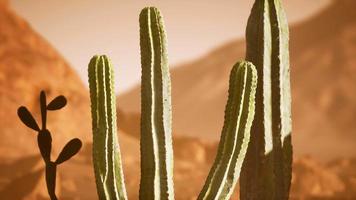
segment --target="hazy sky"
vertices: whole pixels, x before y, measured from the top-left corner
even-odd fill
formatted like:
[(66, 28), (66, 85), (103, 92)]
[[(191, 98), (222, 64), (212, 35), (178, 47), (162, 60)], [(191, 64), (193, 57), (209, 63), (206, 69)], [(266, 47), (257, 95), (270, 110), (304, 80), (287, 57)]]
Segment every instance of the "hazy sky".
[[(139, 37), (138, 16), (140, 11), (143, 7), (152, 5), (160, 8), (164, 17), (167, 31), (169, 59), (172, 66), (198, 58), (218, 46), (228, 41), (244, 36), (245, 27), (253, 0), (174, 0), (148, 0), (144, 1), (134, 0), (11, 0), (12, 7), (23, 17), (66, 58), (79, 74), (83, 81), (87, 84), (87, 65), (90, 58), (95, 54), (108, 54), (115, 65), (116, 89), (119, 93), (130, 88), (136, 83), (140, 81), (140, 70)], [(298, 21), (311, 15), (327, 4), (331, 0), (285, 0), (284, 2), (290, 23)]]

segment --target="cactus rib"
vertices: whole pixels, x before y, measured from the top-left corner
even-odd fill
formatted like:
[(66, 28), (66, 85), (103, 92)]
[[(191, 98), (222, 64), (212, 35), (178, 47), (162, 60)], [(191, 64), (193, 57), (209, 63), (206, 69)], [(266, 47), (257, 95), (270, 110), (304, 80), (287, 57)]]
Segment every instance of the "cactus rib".
[(282, 8), (280, 0), (256, 0), (252, 9), (249, 19), (246, 32), (247, 47), (246, 60), (250, 61), (255, 64), (260, 80), (257, 86), (256, 99), (256, 118), (253, 123), (252, 128), (251, 140), (248, 149), (241, 176), (241, 199), (288, 199), (291, 175), (292, 150), (291, 141), (291, 107), (290, 84), (288, 42), (288, 26), (284, 12)]
[(246, 153), (250, 135), (250, 131), (253, 119), (254, 118), (255, 94), (257, 83), (257, 73), (255, 68), (252, 63), (246, 62), (240, 62), (235, 65), (231, 71), (230, 78), (229, 94), (225, 112), (225, 120), (222, 132), (217, 155), (204, 187), (199, 196), (198, 199), (202, 200), (209, 199), (229, 199), (232, 194), (235, 185), (239, 176), (242, 164)]
[(171, 127), (171, 96), (170, 79), (166, 45), (166, 35), (164, 29), (163, 20), (158, 9), (153, 7), (148, 7), (143, 9), (140, 15), (140, 35), (141, 57), (142, 70), (141, 107), (141, 175), (139, 199), (174, 199), (173, 178), (173, 157)]
[(113, 76), (113, 70), (111, 64), (106, 56), (94, 56), (91, 60), (88, 67), (90, 92), (91, 101), (93, 136), (93, 163), (99, 199), (127, 199), (126, 190), (124, 184), (124, 178), (122, 168), (121, 158), (118, 140), (116, 132), (116, 111)]
[(289, 36), (288, 23), (280, 0), (273, 0), (271, 7), (272, 39), (272, 102), (272, 128), (273, 132), (275, 161), (274, 162), (275, 171), (279, 172), (278, 176), (275, 183), (280, 186), (280, 189), (276, 191), (276, 199), (288, 199), (291, 181), (292, 152), (291, 135), (292, 130), (291, 113), (291, 98), (289, 58)]

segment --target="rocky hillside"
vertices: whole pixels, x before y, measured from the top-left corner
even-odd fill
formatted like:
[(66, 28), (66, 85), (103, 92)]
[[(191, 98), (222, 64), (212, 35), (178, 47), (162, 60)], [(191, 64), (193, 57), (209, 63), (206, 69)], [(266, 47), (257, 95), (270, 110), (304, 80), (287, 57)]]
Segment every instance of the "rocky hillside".
[[(36, 142), (36, 134), (21, 123), (16, 114), (17, 108), (21, 105), (26, 105), (39, 120), (38, 97), (39, 91), (43, 89), (48, 93), (49, 99), (60, 94), (65, 95), (68, 99), (68, 104), (65, 109), (50, 113), (48, 121), (48, 127), (53, 133), (54, 151), (52, 156), (56, 157), (59, 151), (68, 140), (74, 137), (79, 137), (84, 143), (81, 153), (58, 168), (58, 174), (57, 193), (60, 199), (68, 200), (79, 199), (91, 200), (97, 199), (95, 184), (91, 160), (91, 142), (90, 119), (88, 91), (81, 82), (78, 77), (60, 55), (22, 19), (12, 11), (4, 0), (0, 0), (0, 152), (0, 198), (13, 200), (32, 199), (40, 200), (48, 199), (43, 174), (43, 163), (40, 158)], [(213, 52), (207, 57), (214, 58), (210, 60), (205, 58), (177, 69), (173, 73), (173, 83), (178, 86), (174, 94), (175, 106), (182, 105), (174, 110), (175, 122), (182, 125), (174, 127), (183, 135), (190, 132), (184, 129), (182, 123), (186, 123), (186, 128), (192, 128), (189, 119), (201, 120), (206, 122), (199, 125), (196, 133), (206, 127), (207, 122), (211, 123), (213, 128), (221, 124), (215, 125), (215, 117), (207, 121), (203, 117), (208, 116), (214, 112), (222, 114), (222, 107), (224, 103), (226, 82), (221, 80), (226, 80), (230, 65), (234, 60), (235, 56), (243, 54), (243, 41), (238, 41)], [(325, 164), (321, 164), (310, 158), (300, 158), (295, 161), (294, 166), (292, 195), (293, 199), (338, 199), (343, 198), (354, 199), (356, 192), (356, 176), (355, 172), (356, 162), (350, 159), (341, 159)], [(181, 200), (194, 199), (201, 189), (214, 158), (217, 142), (176, 135), (174, 139), (174, 146), (175, 162), (174, 171), (176, 199)], [(139, 180), (139, 167), (140, 163), (138, 133), (139, 114), (131, 114), (122, 107), (124, 111), (119, 111), (119, 124), (123, 130), (119, 136), (123, 159), (125, 178), (127, 189), (130, 199), (137, 199)], [(195, 119), (181, 113), (186, 110), (188, 105)], [(217, 137), (208, 131), (206, 136), (212, 138)], [(201, 81), (193, 82), (193, 78), (201, 77)], [(238, 189), (232, 198), (237, 199)], [(196, 91), (206, 91), (199, 95)], [(196, 102), (191, 101), (191, 97), (196, 98)], [(218, 81), (212, 86), (211, 81)], [(208, 110), (203, 105), (210, 105)], [(198, 108), (195, 112), (193, 105)]]
[[(13, 12), (5, 1), (0, 0), (0, 120), (0, 199), (20, 200), (25, 199), (48, 199), (44, 177), (43, 163), (38, 150), (35, 132), (24, 126), (17, 116), (17, 108), (21, 105), (27, 106), (40, 124), (39, 102), (39, 93), (42, 89), (47, 92), (49, 100), (62, 93), (68, 100), (67, 106), (62, 110), (49, 113), (48, 128), (52, 133), (53, 139), (53, 153), (52, 157), (56, 157), (59, 152), (68, 140), (78, 136), (84, 143), (81, 153), (58, 168), (57, 187), (57, 193), (60, 199), (97, 199), (95, 184), (91, 160), (91, 124), (88, 92), (76, 74), (54, 48), (33, 30), (28, 23)], [(209, 167), (206, 163), (206, 151), (204, 145), (196, 140), (182, 138), (175, 142), (177, 148), (175, 152), (176, 156), (175, 169), (176, 190), (178, 195), (177, 199), (188, 199), (195, 196), (201, 188)], [(122, 150), (127, 189), (130, 199), (138, 199), (138, 194), (140, 157), (139, 152), (139, 141), (128, 134), (120, 134), (120, 143)], [(120, 112), (120, 119), (129, 119)], [(195, 179), (191, 180), (191, 174), (195, 174)], [(198, 167), (202, 170), (196, 173)], [(193, 156), (191, 152), (197, 152)], [(188, 181), (192, 185), (186, 185)]]
[[(86, 89), (79, 78), (64, 60), (45, 40), (32, 30), (28, 24), (6, 7), (1, 7), (0, 18), (0, 96), (0, 102), (1, 106), (0, 115), (0, 125), (2, 129), (0, 137), (0, 152), (6, 151), (7, 156), (15, 156), (19, 151), (23, 155), (31, 154), (33, 149), (36, 136), (34, 132), (23, 125), (17, 116), (17, 109), (20, 105), (24, 105), (34, 112), (35, 117), (40, 124), (39, 109), (39, 92), (44, 89), (47, 94), (47, 98), (51, 99), (58, 95), (62, 94), (66, 96), (68, 101), (68, 105), (64, 110), (49, 113), (48, 128), (53, 132), (55, 145), (53, 146), (59, 146), (72, 137), (79, 137), (86, 140), (90, 129), (90, 124), (84, 123), (90, 120), (90, 116), (88, 111), (89, 101)], [(62, 124), (66, 124), (65, 128)]]
[(85, 88), (79, 78), (59, 54), (22, 19), (9, 9), (7, 2), (2, 0), (0, 4), (0, 115), (0, 125), (1, 129), (0, 136), (0, 197), (7, 199), (19, 199), (24, 196), (40, 198), (47, 191), (41, 177), (43, 172), (43, 164), (40, 160), (37, 144), (36, 133), (23, 125), (17, 116), (17, 108), (22, 105), (28, 107), (40, 125), (39, 100), (39, 90), (46, 90), (48, 100), (60, 94), (67, 96), (68, 104), (63, 110), (48, 113), (48, 129), (52, 132), (53, 140), (53, 156), (56, 157), (67, 141), (77, 136), (86, 143), (90, 140), (90, 130), (89, 99)]
[[(355, 55), (356, 49), (356, 13), (354, 9), (356, 5), (356, 0), (334, 0), (328, 7), (316, 14), (311, 18), (296, 25), (292, 25), (290, 29), (291, 35), (290, 41), (293, 107), (294, 144), (297, 155), (310, 154), (323, 160), (327, 160), (341, 156), (356, 156), (355, 146), (356, 142), (356, 125), (354, 121), (356, 117), (356, 87), (356, 59)], [(245, 50), (245, 40), (235, 40), (216, 49), (200, 59), (177, 67), (172, 70), (172, 78), (174, 135), (187, 135), (215, 141), (219, 137), (223, 121), (223, 113), (227, 95), (229, 71), (235, 62), (244, 58)], [(138, 116), (139, 110), (140, 91), (138, 87), (118, 97), (119, 106), (123, 112), (132, 113), (131, 117)], [(139, 124), (130, 120), (128, 125), (121, 123), (122, 128), (132, 128), (126, 132), (136, 132)]]

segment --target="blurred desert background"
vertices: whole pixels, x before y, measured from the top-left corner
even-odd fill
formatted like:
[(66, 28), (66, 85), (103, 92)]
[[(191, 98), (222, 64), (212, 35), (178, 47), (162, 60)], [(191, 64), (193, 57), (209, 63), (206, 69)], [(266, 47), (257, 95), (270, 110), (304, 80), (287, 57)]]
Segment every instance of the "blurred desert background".
[[(84, 143), (81, 153), (58, 167), (57, 192), (59, 199), (97, 199), (94, 177), (91, 161), (91, 145), (92, 141), (90, 111), (86, 74), (87, 63), (93, 54), (109, 54), (116, 67), (116, 78), (119, 138), (123, 158), (126, 186), (130, 199), (138, 199), (139, 170), (140, 162), (139, 150), (140, 90), (140, 65), (138, 29), (138, 15), (141, 8), (148, 5), (155, 5), (161, 9), (165, 18), (169, 43), (169, 52), (171, 61), (174, 149), (175, 158), (174, 175), (176, 199), (195, 199), (202, 187), (213, 160), (222, 126), (224, 106), (226, 102), (229, 72), (235, 62), (244, 58), (245, 51), (244, 30), (253, 1), (206, 1), (198, 0), (190, 3), (174, 1), (148, 1), (138, 3), (134, 1), (89, 1), (0, 0), (0, 199), (8, 200), (35, 199), (48, 199), (44, 178), (43, 164), (37, 146), (36, 133), (24, 126), (18, 118), (16, 111), (19, 106), (25, 105), (34, 113), (36, 119), (40, 119), (38, 100), (40, 90), (45, 89), (50, 99), (60, 94), (67, 96), (68, 104), (63, 110), (49, 113), (48, 126), (53, 138), (53, 159), (71, 138), (78, 136)], [(356, 10), (356, 0), (284, 0), (284, 4), (290, 21), (290, 43), (293, 108), (293, 133), (294, 157), (291, 199), (356, 199)], [(233, 199), (239, 199), (237, 186)]]

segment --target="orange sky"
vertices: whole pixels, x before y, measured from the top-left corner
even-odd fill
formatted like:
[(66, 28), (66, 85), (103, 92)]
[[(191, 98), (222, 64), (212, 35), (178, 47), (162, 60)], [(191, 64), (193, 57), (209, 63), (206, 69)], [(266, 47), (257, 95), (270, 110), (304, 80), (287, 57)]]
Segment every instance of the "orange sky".
[[(169, 45), (168, 47), (170, 63), (174, 65), (194, 59), (208, 52), (215, 47), (235, 38), (243, 37), (247, 20), (253, 0), (196, 0), (192, 1), (154, 0), (139, 1), (135, 0), (11, 0), (12, 7), (22, 16), (64, 56), (80, 75), (83, 81), (87, 83), (87, 63), (93, 54), (106, 54), (110, 56), (115, 66), (116, 74), (116, 89), (119, 93), (131, 87), (140, 80), (140, 60), (139, 49), (138, 16), (141, 8), (152, 5), (159, 7), (163, 14), (165, 19)], [(331, 0), (285, 0), (284, 2), (289, 20), (292, 23), (303, 19), (313, 14), (327, 4)]]

